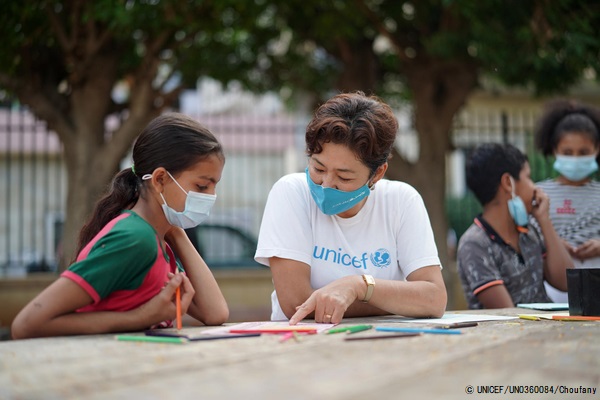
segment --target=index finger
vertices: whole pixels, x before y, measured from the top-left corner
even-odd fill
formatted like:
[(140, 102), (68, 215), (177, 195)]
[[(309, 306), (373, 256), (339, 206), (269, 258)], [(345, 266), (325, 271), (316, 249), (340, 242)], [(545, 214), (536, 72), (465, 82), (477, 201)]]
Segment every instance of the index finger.
[(162, 293), (164, 293), (172, 300), (175, 295), (176, 289), (181, 285), (182, 281), (182, 276), (176, 275), (172, 275), (174, 276), (169, 277), (169, 280), (164, 287)]
[(192, 285), (188, 277), (181, 273), (183, 279), (180, 287), (182, 287), (182, 295), (181, 297), (182, 309), (187, 311), (187, 309), (192, 301), (195, 294), (195, 290)]
[(316, 306), (316, 302), (313, 297), (313, 295), (311, 295), (297, 310), (295, 314), (290, 318), (289, 323), (291, 325), (295, 325), (303, 319), (309, 314), (315, 310)]

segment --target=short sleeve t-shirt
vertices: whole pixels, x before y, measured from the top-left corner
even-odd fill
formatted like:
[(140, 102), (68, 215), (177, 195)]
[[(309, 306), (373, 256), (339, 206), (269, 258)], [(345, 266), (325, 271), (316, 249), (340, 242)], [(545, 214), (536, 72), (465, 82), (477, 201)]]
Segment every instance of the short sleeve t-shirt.
[(134, 212), (127, 210), (112, 220), (83, 248), (76, 260), (61, 276), (72, 280), (83, 288), (93, 299), (93, 303), (76, 311), (80, 312), (101, 311), (126, 311), (139, 307), (158, 294), (168, 280), (167, 273), (176, 271), (177, 265), (174, 255), (167, 244), (164, 251), (161, 242), (152, 226)]
[[(579, 246), (591, 239), (600, 239), (600, 182), (591, 181), (584, 185), (578, 186), (565, 185), (553, 180), (546, 180), (536, 184), (545, 191), (550, 200), (550, 218), (558, 235), (572, 246)], [(584, 260), (574, 259), (576, 268), (600, 268), (600, 256)]]
[(483, 305), (477, 300), (477, 294), (492, 286), (501, 284), (505, 286), (515, 304), (521, 303), (550, 302), (544, 287), (544, 262), (545, 250), (541, 235), (531, 223), (527, 232), (520, 233), (519, 240), (520, 255), (504, 241), (480, 215), (460, 238), (457, 253), (458, 271), (467, 300), (470, 309), (482, 309)]
[[(273, 187), (269, 195), (263, 217), (255, 258), (258, 262), (268, 266), (270, 256), (295, 260), (309, 265), (311, 269), (311, 285), (313, 289), (318, 289), (344, 276), (369, 274), (377, 278), (392, 280), (404, 280), (409, 274), (422, 267), (440, 264), (428, 215), (421, 197), (416, 190), (406, 183), (382, 179), (374, 186), (361, 210), (350, 219), (322, 213), (312, 198), (308, 186), (305, 173), (294, 173), (281, 178)], [(279, 304), (276, 292), (272, 293), (272, 320), (287, 320)]]

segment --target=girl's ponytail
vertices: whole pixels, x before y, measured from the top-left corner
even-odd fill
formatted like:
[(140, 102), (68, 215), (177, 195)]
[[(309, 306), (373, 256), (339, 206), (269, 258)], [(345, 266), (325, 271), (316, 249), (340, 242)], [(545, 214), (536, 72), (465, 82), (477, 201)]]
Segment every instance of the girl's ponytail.
[(140, 180), (134, 172), (132, 168), (128, 168), (119, 172), (113, 179), (109, 192), (98, 201), (95, 206), (90, 219), (82, 228), (79, 235), (76, 257), (79, 253), (98, 233), (105, 225), (121, 213), (125, 209), (130, 209), (136, 202), (139, 197), (139, 188)]

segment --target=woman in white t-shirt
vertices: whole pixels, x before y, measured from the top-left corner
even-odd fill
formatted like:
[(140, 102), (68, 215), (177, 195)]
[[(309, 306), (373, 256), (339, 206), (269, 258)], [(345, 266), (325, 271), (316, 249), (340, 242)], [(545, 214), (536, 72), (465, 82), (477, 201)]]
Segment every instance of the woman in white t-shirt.
[[(537, 145), (544, 155), (555, 157), (554, 168), (559, 174), (557, 178), (537, 183), (548, 194), (550, 201), (550, 216), (556, 231), (561, 238), (574, 261), (576, 268), (600, 268), (600, 182), (593, 180), (591, 175), (598, 170), (598, 161), (600, 157), (600, 109), (571, 100), (556, 100), (547, 104), (545, 110), (536, 127), (536, 139)], [(567, 302), (566, 292), (561, 292), (546, 283), (546, 289), (551, 299), (557, 302)]]
[(307, 316), (320, 323), (339, 323), (342, 318), (392, 314), (414, 317), (440, 317), (446, 308), (447, 296), (430, 222), (421, 197), (415, 189), (405, 183), (383, 179), (398, 128), (398, 123), (390, 107), (375, 97), (358, 92), (337, 95), (320, 106), (306, 129), (306, 148), (309, 164), (304, 172), (285, 176), (275, 183), (269, 195), (262, 222), (255, 259), (271, 268), (275, 290), (272, 295), (272, 320), (289, 320), (293, 325)]

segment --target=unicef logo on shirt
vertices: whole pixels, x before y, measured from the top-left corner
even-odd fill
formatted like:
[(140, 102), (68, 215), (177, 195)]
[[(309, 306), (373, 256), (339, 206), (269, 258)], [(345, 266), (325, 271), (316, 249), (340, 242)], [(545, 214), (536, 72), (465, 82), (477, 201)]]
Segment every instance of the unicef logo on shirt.
[(391, 261), (391, 258), (389, 253), (386, 249), (382, 248), (381, 248), (372, 253), (371, 252), (370, 259), (375, 267), (384, 268), (390, 265)]

